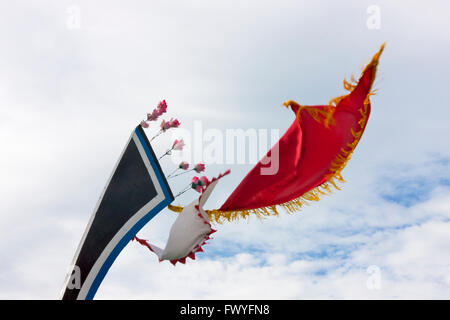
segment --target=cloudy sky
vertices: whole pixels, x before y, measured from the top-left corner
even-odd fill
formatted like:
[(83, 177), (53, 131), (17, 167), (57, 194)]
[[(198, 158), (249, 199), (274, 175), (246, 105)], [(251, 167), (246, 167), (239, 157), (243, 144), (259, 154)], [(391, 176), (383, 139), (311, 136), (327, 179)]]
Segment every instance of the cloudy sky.
[[(385, 40), (387, 45), (380, 62), (377, 82), (378, 94), (372, 98), (372, 114), (362, 140), (344, 172), (344, 189), (292, 215), (285, 214), (262, 222), (255, 219), (216, 226), (219, 231), (197, 260), (174, 267), (166, 262), (161, 263), (143, 247), (131, 242), (115, 261), (97, 294), (96, 299), (262, 298), (277, 299), (365, 299), (450, 298), (450, 128), (449, 83), (450, 29), (448, 1), (409, 2), (393, 1), (135, 1), (0, 1), (0, 197), (0, 299), (57, 299), (66, 272), (95, 204), (132, 129), (162, 99), (168, 100), (169, 115), (180, 119), (183, 129), (173, 134), (192, 135), (191, 145), (205, 144), (204, 137), (193, 134), (196, 123), (208, 130), (225, 133), (227, 129), (286, 130), (294, 116), (279, 105), (290, 98), (304, 104), (322, 104), (343, 93), (342, 79), (358, 73)], [(232, 174), (221, 181), (206, 207), (219, 207), (253, 164), (210, 164), (206, 173), (211, 177), (231, 167)], [(140, 236), (164, 247), (174, 214), (166, 209), (139, 232)], [(156, 150), (161, 153), (173, 137), (169, 135), (160, 139)], [(184, 204), (194, 199), (192, 192), (175, 201)], [(162, 165), (169, 172), (175, 165), (168, 159)]]

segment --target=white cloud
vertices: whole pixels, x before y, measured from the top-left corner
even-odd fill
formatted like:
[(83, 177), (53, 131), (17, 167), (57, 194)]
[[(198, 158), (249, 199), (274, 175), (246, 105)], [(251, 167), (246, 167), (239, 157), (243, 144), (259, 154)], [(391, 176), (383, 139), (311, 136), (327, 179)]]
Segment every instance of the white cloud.
[[(218, 2), (154, 2), (76, 1), (81, 10), (81, 29), (66, 29), (67, 7), (74, 2), (0, 3), (0, 132), (2, 151), (0, 159), (1, 193), (0, 298), (57, 298), (68, 265), (101, 190), (131, 130), (154, 104), (162, 98), (168, 99), (171, 115), (179, 117), (185, 129), (192, 130), (193, 120), (203, 120), (204, 126), (223, 130), (230, 128), (287, 128), (293, 115), (279, 106), (285, 99), (295, 99), (306, 104), (326, 103), (329, 99), (342, 93), (341, 80), (358, 70), (383, 41), (388, 41), (381, 62), (378, 82), (379, 94), (372, 98), (373, 109), (367, 130), (344, 175), (348, 182), (342, 190), (297, 214), (268, 219), (264, 224), (255, 221), (222, 225), (201, 259), (182, 267), (160, 264), (141, 247), (130, 244), (120, 256), (99, 291), (98, 298), (195, 298), (312, 298), (449, 297), (448, 224), (450, 202), (448, 184), (438, 177), (449, 178), (448, 161), (438, 164), (433, 159), (448, 159), (449, 111), (444, 105), (448, 98), (447, 81), (449, 53), (447, 3), (405, 4), (389, 1), (379, 1), (382, 23), (379, 32), (366, 29), (366, 7), (372, 3), (352, 3), (280, 1)], [(430, 192), (408, 206), (390, 201), (379, 195), (398, 192), (403, 185), (394, 184), (410, 178), (427, 180)], [(157, 243), (164, 243), (174, 214), (164, 211), (141, 232)], [(221, 181), (220, 190), (212, 196), (209, 206), (217, 207), (248, 171), (248, 166), (232, 166), (232, 175)], [(366, 287), (368, 265), (379, 265), (382, 273), (382, 291), (369, 291)], [(217, 166), (207, 173), (213, 175), (226, 167)], [(161, 151), (169, 138), (161, 140)]]
[[(404, 209), (404, 215), (410, 217), (410, 226), (402, 220), (392, 219), (379, 227), (379, 221), (370, 219), (371, 213), (359, 212), (364, 217), (360, 223), (349, 227), (352, 233), (342, 233), (343, 226), (339, 222), (322, 233), (325, 222), (312, 224), (302, 218), (314, 215), (321, 212), (306, 212), (298, 216), (297, 223), (290, 231), (285, 230), (293, 221), (292, 216), (284, 216), (275, 221), (267, 221), (262, 224), (254, 223), (243, 223), (231, 226), (218, 226), (219, 232), (196, 261), (190, 261), (185, 265), (172, 266), (167, 263), (158, 264), (154, 256), (138, 246), (129, 245), (113, 267), (98, 294), (98, 298), (107, 299), (111, 298), (184, 299), (188, 298), (209, 299), (380, 299), (448, 299), (450, 295), (450, 261), (447, 254), (450, 244), (449, 199), (447, 191), (435, 193), (429, 200)], [(366, 269), (373, 264), (380, 269), (381, 290), (370, 290), (366, 284), (370, 276)], [(397, 207), (390, 206), (388, 202), (380, 200), (377, 207), (381, 211), (385, 211), (384, 220), (399, 213)], [(330, 221), (341, 210), (345, 211), (346, 205), (341, 203), (337, 210), (327, 206)], [(216, 253), (229, 251), (230, 256), (224, 257)], [(342, 223), (348, 222), (354, 218), (351, 214)], [(249, 237), (240, 236), (246, 230)], [(139, 279), (139, 283), (130, 283), (135, 279)]]

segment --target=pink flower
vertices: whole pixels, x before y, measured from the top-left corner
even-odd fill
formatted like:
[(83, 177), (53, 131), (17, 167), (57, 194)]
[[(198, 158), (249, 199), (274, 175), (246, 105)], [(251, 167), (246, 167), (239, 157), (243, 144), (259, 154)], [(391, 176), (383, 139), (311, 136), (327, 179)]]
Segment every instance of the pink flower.
[(185, 170), (187, 170), (189, 167), (189, 163), (185, 161), (183, 161), (179, 164), (179, 168)]
[(167, 104), (165, 100), (163, 100), (160, 102), (159, 103), (157, 107), (161, 113), (161, 114), (166, 112), (167, 108)]
[(158, 109), (154, 109), (151, 114), (149, 112), (147, 115), (147, 120), (150, 121), (156, 121), (161, 114), (161, 113)]
[(149, 126), (149, 125), (146, 121), (142, 120), (144, 121), (141, 121), (140, 125), (144, 128), (148, 128)]
[(205, 169), (205, 165), (203, 163), (199, 163), (195, 165), (194, 170), (198, 173), (203, 172)]
[(201, 180), (197, 177), (193, 177), (193, 178), (191, 182), (191, 188), (195, 190), (200, 193), (203, 189), (203, 188), (201, 184)]
[(179, 128), (180, 122), (176, 119), (171, 118), (169, 122), (170, 123), (170, 127), (173, 128), (177, 128), (178, 126)]
[(171, 118), (170, 121), (166, 121), (163, 119), (160, 126), (162, 131), (165, 131), (171, 128), (177, 128), (180, 124), (180, 122), (176, 119)]
[(202, 176), (201, 178), (195, 177), (192, 178), (191, 183), (191, 188), (196, 190), (197, 192), (201, 193), (203, 190), (210, 182), (206, 176)]
[(202, 186), (207, 186), (210, 182), (206, 176), (202, 176), (200, 179)]
[(147, 113), (147, 121), (156, 121), (162, 114), (166, 112), (167, 108), (167, 105), (164, 99), (163, 101), (159, 102), (158, 106), (151, 112), (153, 113)]
[(161, 117), (162, 113), (160, 109), (156, 108), (155, 108), (152, 113), (152, 115), (155, 119), (156, 120), (160, 115)]
[(175, 150), (182, 150), (185, 145), (183, 139), (179, 140), (176, 139), (173, 144), (172, 149)]
[(163, 119), (160, 125), (162, 131), (165, 131), (170, 128), (170, 122), (167, 122)]

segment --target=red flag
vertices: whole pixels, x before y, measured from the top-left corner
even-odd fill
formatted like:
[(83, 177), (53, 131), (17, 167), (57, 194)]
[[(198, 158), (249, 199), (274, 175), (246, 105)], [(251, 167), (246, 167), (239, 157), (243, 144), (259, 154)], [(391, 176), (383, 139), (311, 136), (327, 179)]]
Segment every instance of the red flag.
[[(369, 97), (373, 94), (371, 90), (375, 77), (379, 57), (384, 48), (383, 44), (371, 61), (364, 69), (358, 82), (351, 83), (344, 80), (344, 88), (348, 90), (349, 94), (332, 99), (328, 105), (310, 106), (301, 105), (293, 101), (288, 101), (283, 104), (291, 108), (296, 118), (288, 130), (272, 148), (267, 154), (247, 175), (219, 209), (208, 211), (211, 219), (219, 222), (224, 219), (231, 220), (241, 217), (246, 217), (250, 214), (265, 215), (278, 214), (277, 207), (281, 207), (290, 212), (297, 211), (306, 201), (318, 201), (321, 195), (329, 194), (333, 188), (339, 189), (337, 182), (344, 182), (341, 173), (364, 132), (370, 113), (371, 107)], [(272, 161), (278, 161), (278, 171), (274, 174), (262, 174), (262, 169), (266, 167), (268, 158)], [(173, 206), (169, 206), (176, 210), (180, 210)]]

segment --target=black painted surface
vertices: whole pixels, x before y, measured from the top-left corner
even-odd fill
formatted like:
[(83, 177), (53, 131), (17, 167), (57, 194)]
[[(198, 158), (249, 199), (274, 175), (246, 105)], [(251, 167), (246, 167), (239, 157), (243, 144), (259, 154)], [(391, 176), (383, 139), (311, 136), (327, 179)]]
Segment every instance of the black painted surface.
[[(94, 264), (106, 246), (126, 222), (141, 208), (157, 195), (155, 188), (135, 143), (133, 139), (131, 139), (116, 169), (102, 199), (84, 243), (80, 251), (76, 264), (80, 268), (81, 274), (81, 287)], [(66, 289), (63, 299), (73, 300), (77, 298), (80, 289)]]
[(149, 150), (151, 155), (150, 157), (154, 159), (154, 162), (157, 168), (157, 170), (155, 171), (161, 172), (161, 177), (163, 181), (162, 181), (169, 195), (169, 197), (173, 202), (174, 198), (172, 191), (162, 170), (160, 164), (148, 139), (142, 127), (143, 126), (138, 125), (136, 129), (138, 130), (143, 138), (145, 143)]

